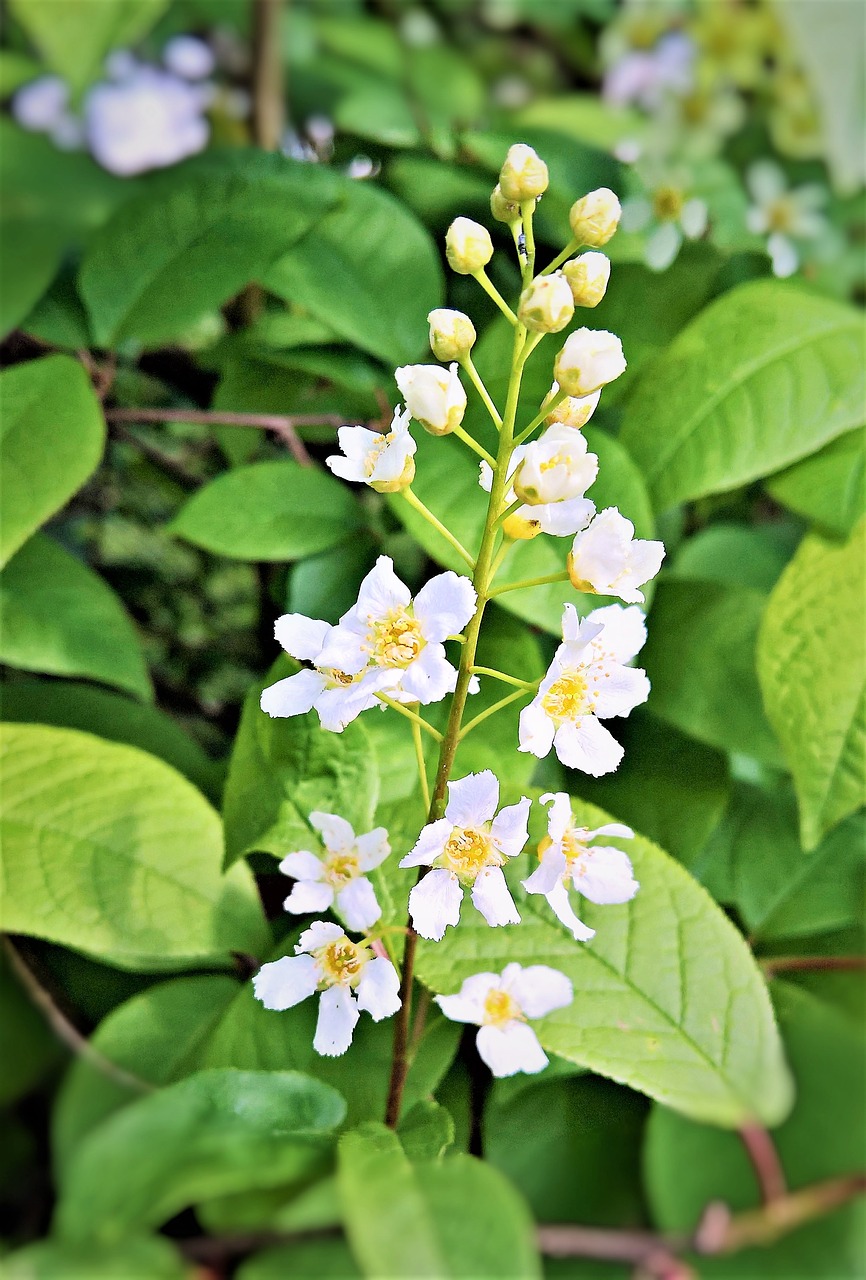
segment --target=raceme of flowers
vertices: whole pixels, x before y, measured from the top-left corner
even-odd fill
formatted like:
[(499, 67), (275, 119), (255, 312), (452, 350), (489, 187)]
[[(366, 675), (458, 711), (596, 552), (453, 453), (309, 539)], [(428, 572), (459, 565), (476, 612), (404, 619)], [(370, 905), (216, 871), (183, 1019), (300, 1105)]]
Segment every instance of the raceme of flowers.
[[(633, 523), (613, 505), (598, 512), (589, 495), (600, 467), (581, 430), (627, 364), (617, 335), (580, 325), (559, 339), (549, 391), (531, 422), (517, 426), (517, 391), (497, 408), (472, 362), (476, 328), (464, 313), (441, 308), (429, 313), (430, 346), (439, 363), (404, 366), (395, 372), (401, 398), (389, 426), (342, 426), (327, 465), (337, 477), (387, 493), (429, 522), (467, 563), (467, 573), (441, 572), (413, 595), (384, 554), (361, 582), (356, 601), (335, 624), (290, 613), (276, 620), (275, 638), (300, 669), (264, 689), (260, 707), (277, 719), (316, 712), (323, 729), (337, 733), (364, 712), (387, 706), (411, 722), (427, 821), (397, 866), (416, 875), (406, 879), (408, 929), (435, 944), (475, 913), (490, 927), (521, 925), (511, 870), (527, 849), (531, 799), (500, 806), (500, 784), (492, 768), (455, 779), (448, 776), (458, 740), (499, 708), (498, 702), (467, 724), (462, 719), (468, 696), (488, 677), (518, 688), (500, 703), (523, 697), (516, 748), (542, 758), (553, 751), (565, 766), (597, 777), (617, 769), (624, 751), (605, 723), (644, 703), (651, 689), (645, 673), (632, 665), (646, 639), (642, 588), (660, 571), (663, 543), (636, 538)], [(286, 1009), (318, 993), (320, 997), (314, 1048), (325, 1055), (345, 1052), (362, 1011), (378, 1021), (401, 1010), (401, 977), (389, 954), (394, 927), (383, 924), (376, 875), (392, 851), (384, 828), (358, 834), (342, 816), (315, 811), (309, 815), (310, 846), (286, 852), (279, 869), (295, 882), (283, 905), (292, 914), (332, 912), (340, 924), (317, 920), (301, 934), (294, 953), (262, 967), (255, 979), (255, 994), (269, 1009)], [(575, 200), (569, 220), (574, 238), (547, 270), (536, 271), (531, 234), (533, 209), (547, 186), (547, 167), (531, 148), (520, 144), (510, 149), (491, 200), (492, 215), (510, 229), (523, 277), (521, 295), (512, 311), (485, 272), (495, 250), (489, 230), (468, 218), (457, 218), (446, 235), (446, 256), (454, 272), (473, 277), (515, 327), (515, 354), (510, 386), (519, 389), (523, 366), (546, 335), (564, 333), (580, 310), (596, 307), (607, 287), (611, 263), (601, 249), (616, 231), (622, 209), (614, 193), (602, 188)], [(544, 677), (535, 683), (473, 664), (486, 602), (497, 592), (534, 586), (534, 581), (492, 586), (515, 544), (542, 534), (569, 539), (557, 579), (582, 595), (607, 597), (596, 609), (563, 604), (562, 640)], [(533, 865), (517, 875), (527, 895), (582, 944), (595, 934), (577, 915), (579, 897), (596, 904), (627, 903), (639, 889), (627, 854), (609, 840), (630, 840), (634, 833), (618, 822), (590, 830), (576, 825), (567, 793), (545, 794), (549, 827)], [(495, 1075), (542, 1071), (548, 1060), (530, 1023), (568, 1005), (574, 996), (567, 976), (543, 965), (508, 964), (502, 973), (475, 973), (454, 994), (435, 997), (446, 1017), (478, 1026), (477, 1050)], [(449, 435), (480, 457), (479, 485), (489, 495), (482, 546), (468, 550), (414, 491), (417, 448), (412, 422), (435, 437)], [(495, 457), (462, 425), (474, 390), (500, 438)], [(431, 797), (421, 739), (426, 731), (440, 742), (440, 765)], [(423, 709), (450, 696), (453, 704), (444, 732), (424, 720)], [(412, 982), (411, 967), (402, 974), (402, 989)]]

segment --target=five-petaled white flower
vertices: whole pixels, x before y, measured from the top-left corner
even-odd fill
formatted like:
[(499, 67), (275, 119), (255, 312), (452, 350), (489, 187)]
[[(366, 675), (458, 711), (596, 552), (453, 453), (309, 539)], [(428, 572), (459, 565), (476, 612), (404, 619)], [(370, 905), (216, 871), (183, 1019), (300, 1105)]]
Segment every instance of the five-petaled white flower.
[[(531, 505), (524, 503), (503, 521), (503, 531), (511, 537), (527, 539), (541, 532), (557, 536), (570, 536), (585, 527), (595, 513), (595, 503), (581, 495), (558, 500), (541, 502)], [(522, 445), (514, 449), (511, 457), (508, 476), (511, 481), (522, 464), (530, 446)], [(491, 491), (493, 474), (489, 464), (482, 460), (480, 464), (479, 485), (487, 492)], [(554, 426), (544, 435), (549, 437), (552, 432), (568, 433), (570, 438), (579, 434), (564, 426)], [(505, 502), (510, 505), (518, 498), (512, 482), (505, 496)], [(596, 455), (586, 455), (586, 465), (592, 460), (597, 465)]]
[(491, 927), (521, 922), (501, 868), (507, 859), (519, 855), (528, 840), (527, 822), (531, 801), (524, 796), (516, 805), (505, 807), (495, 816), (499, 798), (499, 781), (489, 769), (448, 783), (449, 798), (444, 817), (424, 827), (413, 849), (400, 861), (400, 868), (427, 866), (434, 868), (413, 888), (409, 896), (409, 910), (415, 930), (426, 939), (441, 940), (448, 925), (458, 924), (464, 887), (471, 887), (472, 902)]
[(598, 472), (598, 457), (589, 452), (585, 435), (559, 423), (547, 429), (539, 439), (527, 445), (514, 476), (514, 490), (522, 501), (532, 506), (561, 502), (584, 497), (585, 492), (596, 480)]
[(635, 836), (631, 828), (619, 823), (610, 823), (593, 830), (575, 825), (569, 796), (564, 793), (547, 793), (541, 797), (542, 804), (550, 804), (547, 838), (539, 845), (540, 866), (522, 883), (527, 892), (544, 895), (554, 913), (578, 941), (589, 941), (595, 932), (576, 917), (569, 900), (568, 889), (571, 885), (588, 900), (598, 904), (619, 904), (631, 900), (639, 889), (630, 860), (624, 852), (612, 846), (589, 846), (588, 842), (600, 835), (629, 840)]
[(391, 1016), (400, 1009), (399, 976), (391, 961), (375, 954), (366, 942), (352, 942), (338, 924), (316, 921), (301, 935), (293, 956), (263, 965), (253, 980), (255, 996), (269, 1009), (283, 1011), (322, 991), (313, 1048), (323, 1056), (339, 1056), (348, 1049), (361, 1011), (367, 1011), (376, 1022)]
[(361, 583), (357, 602), (330, 631), (317, 658), (317, 666), (338, 670), (353, 679), (368, 671), (396, 677), (387, 692), (399, 701), (427, 704), (440, 700), (455, 689), (457, 671), (446, 659), (443, 640), (461, 631), (473, 615), (477, 596), (469, 579), (449, 571), (431, 578), (413, 599), (409, 590), (394, 573), (392, 559), (382, 555)]
[(627, 715), (648, 697), (650, 688), (645, 672), (623, 665), (636, 656), (647, 636), (643, 614), (637, 606), (610, 605), (593, 611), (582, 622), (571, 604), (563, 606), (563, 639), (533, 701), (521, 712), (519, 724), (519, 749), (543, 758), (553, 746), (561, 763), (597, 777), (617, 769), (624, 749), (599, 721), (610, 717)]
[(658, 574), (665, 552), (662, 541), (634, 539), (634, 525), (615, 508), (610, 507), (597, 514), (588, 527), (576, 535), (567, 561), (570, 580), (578, 591), (616, 596), (628, 603), (642, 602), (645, 596), (638, 588)]
[(363, 426), (349, 426), (338, 428), (338, 441), (342, 454), (331, 455), (326, 460), (327, 465), (335, 475), (348, 481), (367, 484), (379, 492), (396, 492), (411, 484), (415, 472), (414, 455), (418, 447), (409, 430), (410, 412), (398, 407), (394, 413), (390, 429), (387, 433), (377, 433)]
[(280, 861), (279, 870), (297, 881), (284, 903), (285, 909), (293, 914), (316, 913), (332, 908), (350, 930), (361, 931), (371, 928), (382, 914), (372, 885), (365, 874), (379, 866), (391, 852), (386, 830), (380, 827), (357, 837), (349, 823), (339, 816), (316, 811), (309, 814), (310, 825), (320, 833), (326, 854), (320, 855), (304, 850), (289, 853)]
[(539, 1018), (570, 1004), (574, 998), (572, 984), (564, 974), (545, 965), (522, 966), (512, 962), (499, 974), (479, 973), (464, 980), (459, 992), (449, 996), (436, 996), (435, 1001), (450, 1020), (479, 1025), (476, 1045), (480, 1056), (496, 1077), (510, 1076), (520, 1072), (533, 1074), (545, 1069), (548, 1059), (527, 1020)]
[(824, 212), (829, 196), (828, 190), (816, 182), (789, 189), (783, 170), (771, 160), (757, 160), (746, 171), (746, 184), (754, 203), (747, 211), (746, 220), (749, 231), (767, 236), (767, 251), (771, 259), (774, 276), (784, 278), (793, 274), (799, 266), (802, 242), (818, 241), (830, 231), (830, 225)]
[(323, 728), (333, 732), (340, 732), (363, 711), (377, 705), (377, 693), (394, 690), (399, 682), (399, 672), (382, 667), (350, 673), (319, 660), (322, 650), (334, 628), (326, 622), (309, 618), (300, 614), (286, 614), (275, 622), (275, 636), (285, 651), (298, 660), (311, 662), (313, 669), (305, 669), (264, 689), (260, 701), (261, 709), (272, 717), (282, 718), (305, 714), (315, 707)]

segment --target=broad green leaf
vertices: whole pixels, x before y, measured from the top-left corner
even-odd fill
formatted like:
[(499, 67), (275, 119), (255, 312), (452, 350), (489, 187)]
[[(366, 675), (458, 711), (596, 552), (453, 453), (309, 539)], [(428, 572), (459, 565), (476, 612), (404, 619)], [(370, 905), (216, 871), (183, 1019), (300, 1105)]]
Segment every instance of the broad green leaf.
[(67, 356), (57, 355), (13, 367), (0, 374), (3, 422), (0, 431), (0, 459), (3, 499), (0, 521), (0, 565), (4, 564), (32, 533), (61, 508), (94, 471), (102, 455), (105, 438), (105, 424), (87, 375), (80, 363)]
[(95, 236), (80, 269), (80, 291), (90, 314), (97, 345), (110, 346), (131, 338), (146, 346), (158, 346), (177, 337), (253, 280), (261, 280), (270, 266), (332, 206), (336, 198), (336, 180), (327, 172), (274, 155), (248, 150), (215, 152), (150, 180), (143, 192), (129, 201)]
[(363, 1274), (358, 1268), (345, 1239), (326, 1238), (301, 1240), (294, 1244), (278, 1246), (263, 1250), (243, 1262), (235, 1274), (237, 1280), (285, 1280), (288, 1275), (294, 1280), (361, 1280)]
[(0, 602), (4, 623), (0, 644), (0, 661), (13, 667), (57, 675), (82, 676), (122, 688), (148, 701), (152, 696), (150, 681), (137, 632), (119, 597), (98, 574), (44, 534), (35, 534), (0, 571)]
[(427, 347), (427, 313), (442, 302), (443, 284), (438, 255), (426, 231), (405, 208), (386, 193), (370, 185), (343, 179), (340, 186), (341, 204), (326, 215), (264, 274), (266, 288), (333, 326), (342, 337), (387, 363), (400, 364), (419, 357)]
[(861, 318), (854, 309), (778, 282), (756, 281), (729, 291), (703, 311), (678, 337), (638, 387), (627, 404), (621, 438), (644, 473), (656, 510), (708, 494), (728, 491), (799, 460), (863, 422), (863, 334)]
[(0, 239), (0, 275), (5, 283), (0, 301), (0, 335), (5, 336), (22, 323), (52, 283), (62, 260), (65, 236), (63, 228), (38, 221), (13, 221), (3, 218)]
[[(791, 1103), (790, 1085), (766, 987), (744, 939), (700, 885), (657, 846), (640, 836), (623, 843), (642, 888), (629, 904), (597, 907), (581, 899), (579, 915), (598, 932), (589, 944), (580, 944), (557, 922), (543, 898), (517, 891), (523, 923), (492, 930), (465, 900), (460, 924), (439, 943), (419, 947), (419, 978), (438, 992), (454, 992), (465, 977), (482, 969), (500, 972), (511, 961), (546, 964), (565, 973), (574, 984), (574, 1003), (534, 1024), (542, 1045), (551, 1052), (647, 1094), (698, 1120), (733, 1128), (750, 1118), (773, 1124), (786, 1115)], [(573, 803), (577, 823), (594, 829), (609, 817), (591, 805)], [(534, 806), (530, 827), (530, 848), (544, 833), (541, 806)], [(515, 880), (528, 870), (525, 864), (514, 871)]]
[(294, 567), (289, 577), (286, 606), (288, 612), (296, 612), (336, 624), (340, 617), (356, 603), (361, 580), (373, 568), (379, 546), (372, 534), (358, 529), (349, 539), (331, 548), (300, 560)]
[(658, 584), (648, 622), (648, 641), (639, 658), (653, 685), (649, 705), (652, 713), (697, 740), (725, 751), (738, 752), (779, 768), (784, 761), (763, 709), (755, 664), (756, 636), (767, 598), (762, 592), (716, 582), (697, 582), (666, 578)]
[(366, 1277), (405, 1276), (474, 1280), (541, 1276), (531, 1220), (523, 1202), (498, 1171), (469, 1156), (457, 1155), (438, 1162), (414, 1165), (409, 1160), (397, 1135), (380, 1124), (367, 1124), (343, 1136), (339, 1145), (339, 1186), (350, 1246)]
[(361, 722), (353, 722), (339, 735), (322, 730), (315, 711), (303, 716), (272, 720), (259, 706), (261, 688), (289, 675), (297, 668), (281, 657), (262, 683), (247, 694), (225, 785), (223, 812), (226, 832), (226, 857), (229, 864), (248, 851), (259, 850), (282, 856), (291, 849), (308, 847), (314, 836), (307, 820), (310, 812), (317, 810), (339, 814), (351, 822), (358, 834), (372, 828), (378, 793), (378, 775), (367, 734)]
[[(797, 1104), (788, 1119), (772, 1134), (790, 1187), (795, 1190), (822, 1179), (861, 1172), (866, 1129), (862, 1083), (866, 1066), (862, 1036), (847, 1020), (809, 995), (782, 983), (773, 983), (773, 995), (797, 1087)], [(648, 1125), (645, 1155), (648, 1194), (657, 1225), (665, 1231), (693, 1230), (708, 1202), (721, 1201), (735, 1211), (756, 1208), (761, 1201), (753, 1170), (739, 1137), (700, 1126), (657, 1106)], [(700, 1275), (728, 1280), (752, 1280), (759, 1275), (786, 1280), (833, 1280), (861, 1275), (866, 1267), (866, 1214), (863, 1199), (788, 1235), (770, 1248), (752, 1249), (719, 1259), (700, 1258)]]
[(455, 1133), (454, 1123), (446, 1108), (433, 1099), (424, 1099), (408, 1110), (404, 1108), (396, 1131), (404, 1151), (411, 1161), (417, 1164), (441, 1158), (454, 1141)]
[(58, 1234), (74, 1242), (94, 1239), (110, 1243), (136, 1230), (158, 1226), (201, 1198), (243, 1190), (272, 1187), (296, 1178), (327, 1152), (331, 1133), (345, 1117), (345, 1103), (338, 1092), (322, 1082), (291, 1071), (250, 1072), (227, 1069), (206, 1071), (142, 1098), (107, 1120), (78, 1147), (64, 1175), (55, 1223)]
[(824, 529), (842, 536), (848, 535), (866, 510), (866, 458), (863, 453), (866, 440), (863, 430), (857, 429), (840, 436), (815, 454), (770, 478), (764, 487), (776, 501), (813, 521)]
[(221, 875), (222, 838), (218, 816), (194, 787), (163, 762), (132, 747), (109, 743), (75, 730), (29, 725), (6, 725), (3, 730), (4, 779), (2, 928), (70, 946), (120, 967), (154, 971), (204, 960), (228, 965), (230, 951), (259, 953), (266, 947), (267, 930), (251, 876), (245, 867)]
[(0, 952), (0, 1023), (8, 1049), (0, 1058), (0, 1106), (6, 1107), (31, 1091), (55, 1068), (63, 1061), (64, 1051), (54, 1032), (50, 1029), (41, 1010), (37, 1008), (18, 980), (5, 953)]
[(864, 802), (864, 749), (866, 745), (866, 691), (863, 666), (863, 621), (866, 614), (866, 518), (843, 545), (814, 534), (806, 538), (770, 596), (758, 641), (758, 670), (766, 709), (792, 772), (800, 806), (801, 838), (806, 849), (814, 848), (823, 834)]
[(76, 93), (99, 75), (103, 59), (112, 49), (135, 44), (154, 24), (168, 5), (168, 0), (100, 0), (97, 5), (90, 0), (10, 0), (10, 6), (16, 18), (42, 54), (50, 68), (64, 78)]
[(27, 1246), (4, 1258), (3, 1269), (5, 1280), (122, 1280), (188, 1280), (189, 1272), (186, 1261), (168, 1240), (160, 1236), (141, 1237), (133, 1236), (111, 1245), (98, 1245), (91, 1241), (79, 1244), (56, 1240), (46, 1240)]
[(38, 77), (42, 69), (39, 62), (19, 52), (4, 48), (0, 53), (0, 95), (4, 100), (10, 97), (22, 85)]
[(783, 523), (752, 526), (724, 521), (713, 524), (691, 536), (680, 546), (672, 563), (666, 565), (667, 574), (676, 578), (729, 584), (769, 592), (775, 584), (795, 549), (802, 530), (791, 523)]
[[(648, 121), (641, 113), (631, 108), (615, 106), (606, 102), (596, 94), (576, 93), (548, 98), (539, 98), (520, 110), (514, 118), (515, 125), (541, 128), (560, 134), (589, 146), (601, 147), (613, 153), (618, 144), (626, 140), (642, 141), (648, 135)], [(575, 192), (575, 199), (583, 193)]]
[(212, 480), (187, 501), (170, 526), (173, 533), (213, 553), (240, 559), (276, 561), (294, 560), (333, 548), (361, 525), (358, 503), (351, 491), (323, 470), (303, 467), (288, 459), (238, 466)]
[(816, 933), (856, 923), (862, 916), (863, 890), (866, 879), (866, 821), (861, 813), (852, 815), (826, 836), (812, 854), (805, 855), (800, 846), (795, 799), (784, 792), (774, 794), (742, 783), (735, 788), (727, 815), (694, 866), (694, 872), (719, 900), (735, 906), (753, 941)]
[(147, 706), (112, 692), (74, 681), (43, 680), (31, 678), (11, 680), (0, 685), (0, 708), (4, 721), (49, 725), (81, 730), (114, 742), (126, 743), (160, 758), (186, 777), (213, 801), (218, 801), (221, 785), (221, 766), (208, 758), (202, 749), (168, 714), (152, 706)]

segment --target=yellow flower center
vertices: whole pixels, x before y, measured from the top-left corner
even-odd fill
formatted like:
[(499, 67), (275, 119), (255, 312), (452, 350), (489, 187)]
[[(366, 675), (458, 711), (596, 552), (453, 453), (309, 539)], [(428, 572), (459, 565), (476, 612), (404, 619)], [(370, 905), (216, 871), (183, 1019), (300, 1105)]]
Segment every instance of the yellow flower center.
[(794, 205), (790, 198), (783, 196), (771, 203), (766, 210), (766, 215), (768, 227), (771, 232), (784, 233), (790, 232), (794, 224), (796, 215)]
[(426, 644), (419, 624), (406, 608), (399, 607), (392, 610), (383, 618), (372, 623), (368, 646), (374, 662), (381, 667), (393, 667), (406, 668), (417, 658)]
[(562, 847), (567, 859), (567, 873), (571, 876), (575, 875), (580, 876), (584, 875), (586, 870), (584, 858), (588, 851), (585, 841), (587, 832), (587, 828), (580, 828), (568, 827), (562, 838)]
[(360, 869), (357, 855), (353, 852), (333, 853), (325, 862), (325, 880), (336, 890), (340, 890), (359, 875)]
[(485, 866), (501, 866), (503, 859), (493, 846), (487, 831), (477, 828), (463, 828), (455, 827), (450, 835), (443, 852), (442, 859), (445, 867), (464, 879), (473, 881)]
[(570, 456), (565, 455), (561, 452), (558, 452), (549, 459), (539, 464), (539, 469), (543, 474), (559, 466), (568, 466), (570, 460)]
[(396, 434), (392, 431), (387, 434), (378, 435), (376, 439), (370, 447), (364, 461), (365, 474), (369, 477), (373, 474), (381, 456), (393, 442)]
[(684, 197), (682, 192), (676, 188), (663, 186), (656, 190), (653, 197), (653, 211), (658, 219), (664, 221), (675, 221), (680, 215), (684, 205)]
[(500, 989), (494, 989), (489, 992), (484, 1001), (484, 1024), (500, 1027), (515, 1019), (523, 1020), (522, 1009), (507, 991)]
[(592, 713), (592, 706), (588, 693), (588, 683), (583, 673), (577, 669), (565, 673), (554, 682), (542, 698), (542, 706), (547, 715), (558, 723), (576, 719), (583, 715)]
[(330, 985), (355, 986), (359, 980), (364, 966), (368, 958), (367, 949), (364, 945), (352, 943), (349, 938), (345, 936), (318, 950), (315, 954), (322, 969), (326, 983)]

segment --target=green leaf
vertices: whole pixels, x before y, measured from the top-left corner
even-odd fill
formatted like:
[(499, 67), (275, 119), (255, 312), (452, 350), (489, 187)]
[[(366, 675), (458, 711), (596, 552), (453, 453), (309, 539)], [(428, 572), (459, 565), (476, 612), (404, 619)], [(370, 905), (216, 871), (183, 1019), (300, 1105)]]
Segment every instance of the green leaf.
[(778, 502), (831, 532), (843, 536), (848, 535), (866, 510), (866, 461), (864, 457), (864, 432), (858, 429), (844, 434), (813, 455), (770, 478), (765, 486), (769, 494)]
[(294, 1072), (250, 1072), (211, 1069), (138, 1100), (103, 1123), (77, 1149), (65, 1173), (55, 1221), (59, 1234), (72, 1241), (99, 1240), (109, 1243), (148, 1226), (158, 1226), (197, 1200), (243, 1190), (276, 1186), (297, 1176), (327, 1152), (330, 1134), (346, 1116), (343, 1098), (327, 1084)]
[(728, 491), (791, 464), (863, 422), (862, 320), (854, 309), (778, 282), (756, 281), (729, 291), (707, 308), (679, 335), (627, 403), (621, 438), (644, 473), (656, 510), (712, 493)]
[(60, 675), (83, 676), (122, 688), (148, 701), (152, 696), (150, 680), (136, 629), (119, 598), (98, 574), (43, 534), (35, 534), (0, 571), (0, 606), (4, 621), (0, 645), (0, 661), (14, 667)]
[(80, 269), (80, 291), (90, 314), (97, 344), (110, 347), (132, 337), (144, 346), (159, 346), (177, 337), (253, 280), (261, 280), (272, 263), (334, 204), (337, 182), (329, 172), (273, 155), (247, 150), (214, 152), (149, 180), (143, 193), (127, 202), (94, 238)]
[(344, 1239), (318, 1239), (300, 1240), (296, 1243), (263, 1250), (245, 1261), (236, 1272), (236, 1280), (285, 1280), (288, 1275), (294, 1280), (361, 1280), (362, 1275)]
[(49, 67), (65, 79), (74, 91), (79, 91), (98, 75), (104, 58), (112, 49), (137, 43), (156, 22), (168, 5), (168, 0), (101, 0), (96, 6), (89, 0), (9, 0), (12, 12), (45, 59)]
[(27, 725), (5, 725), (3, 732), (4, 777), (2, 929), (71, 946), (120, 967), (153, 971), (207, 960), (228, 964), (230, 950), (258, 953), (266, 946), (267, 930), (251, 876), (244, 866), (223, 877), (220, 871), (222, 844), (219, 818), (196, 789), (164, 763), (132, 747), (108, 743), (79, 731)]
[(0, 476), (4, 496), (0, 526), (0, 565), (4, 565), (19, 547), (82, 486), (98, 465), (105, 441), (105, 422), (87, 376), (79, 362), (60, 354), (13, 367), (0, 374), (0, 393), (3, 405), (3, 422), (0, 431)]
[[(823, 1179), (861, 1172), (866, 1130), (862, 1082), (866, 1068), (863, 1041), (858, 1028), (808, 994), (781, 983), (773, 983), (773, 994), (797, 1086), (797, 1104), (789, 1118), (773, 1135), (789, 1185), (793, 1190)], [(650, 1115), (645, 1151), (648, 1194), (657, 1225), (665, 1231), (693, 1230), (708, 1202), (721, 1201), (735, 1211), (758, 1207), (761, 1199), (752, 1168), (738, 1136), (701, 1127), (658, 1106)], [(727, 1280), (753, 1280), (757, 1276), (791, 1280), (838, 1280), (863, 1274), (865, 1265), (866, 1217), (862, 1200), (788, 1235), (770, 1248), (746, 1250), (720, 1259), (700, 1258), (700, 1275)]]
[(20, 325), (50, 286), (60, 266), (64, 249), (64, 230), (38, 221), (16, 221), (3, 218), (0, 240), (0, 275), (5, 283), (0, 301), (0, 335), (5, 336)]
[(412, 1162), (416, 1164), (440, 1158), (453, 1143), (455, 1136), (454, 1122), (444, 1106), (432, 1099), (424, 1099), (402, 1114), (397, 1130), (403, 1150)]
[(792, 772), (799, 801), (802, 843), (807, 850), (815, 847), (822, 835), (864, 802), (864, 749), (866, 745), (866, 688), (862, 661), (863, 620), (866, 615), (866, 518), (846, 543), (841, 545), (815, 534), (806, 537), (770, 597), (758, 641), (758, 671), (766, 708)]
[(826, 836), (813, 853), (805, 856), (800, 845), (795, 801), (785, 792), (773, 794), (741, 783), (735, 788), (728, 814), (695, 865), (694, 872), (721, 901), (735, 905), (753, 941), (812, 934), (856, 923), (862, 916), (862, 891), (866, 861), (866, 818), (855, 813)]
[(8, 49), (2, 49), (0, 53), (0, 98), (5, 100), (12, 96), (22, 85), (38, 77), (41, 73), (41, 66), (38, 62), (22, 53)]
[(540, 1277), (540, 1266), (534, 1243), (532, 1223), (524, 1204), (499, 1172), (469, 1156), (457, 1155), (440, 1162), (412, 1165), (395, 1133), (379, 1124), (367, 1124), (343, 1136), (339, 1145), (339, 1185), (350, 1245), (366, 1277), (403, 1276), (480, 1280), (484, 1277)]
[(361, 580), (374, 566), (379, 545), (372, 534), (359, 529), (351, 538), (327, 550), (305, 558), (295, 565), (290, 576), (288, 586), (287, 611), (296, 612), (336, 624), (341, 616), (356, 603)]
[(306, 847), (313, 835), (307, 821), (310, 811), (319, 810), (345, 816), (359, 834), (372, 828), (378, 793), (378, 774), (367, 734), (362, 724), (354, 721), (339, 735), (322, 730), (316, 713), (275, 720), (260, 710), (260, 690), (297, 670), (288, 659), (280, 658), (263, 682), (247, 694), (225, 786), (223, 813), (226, 832), (226, 856), (229, 864), (246, 852), (260, 850), (282, 856), (293, 848)]
[(208, 551), (238, 559), (280, 561), (299, 559), (334, 547), (361, 525), (357, 500), (349, 489), (323, 470), (307, 468), (287, 459), (235, 467), (204, 486), (183, 507), (170, 526), (171, 532)]
[[(567, 974), (576, 992), (573, 1004), (534, 1024), (543, 1046), (551, 1052), (647, 1094), (692, 1117), (725, 1127), (736, 1127), (750, 1118), (773, 1124), (786, 1114), (791, 1102), (790, 1087), (766, 987), (744, 939), (700, 885), (662, 850), (640, 836), (622, 843), (633, 863), (641, 889), (629, 904), (597, 907), (581, 900), (580, 917), (598, 932), (589, 944), (580, 944), (558, 923), (544, 900), (517, 890), (522, 925), (490, 929), (470, 904), (464, 904), (461, 924), (437, 944), (419, 947), (419, 978), (438, 992), (454, 992), (465, 977), (482, 969), (500, 972), (511, 961), (546, 964)], [(608, 820), (608, 815), (591, 805), (573, 803), (577, 822), (593, 829)], [(541, 806), (534, 806), (530, 827), (530, 844), (544, 835)]]
[(786, 523), (753, 526), (721, 521), (699, 531), (684, 542), (678, 550), (672, 564), (666, 565), (666, 573), (677, 578), (729, 584), (769, 592), (775, 584), (795, 549), (801, 535), (801, 529)]
[(737, 752), (778, 767), (783, 764), (781, 752), (763, 710), (755, 663), (756, 636), (767, 598), (760, 591), (716, 582), (696, 582), (666, 578), (658, 584), (649, 618), (648, 641), (639, 658), (651, 681), (650, 708), (653, 714), (700, 741), (722, 750)]
[(266, 272), (264, 283), (268, 289), (334, 327), (342, 337), (386, 363), (400, 364), (418, 357), (427, 348), (427, 313), (442, 303), (443, 284), (438, 255), (426, 231), (405, 208), (386, 193), (370, 185), (343, 179), (340, 186), (341, 202)]
[(162, 1236), (140, 1237), (132, 1236), (114, 1245), (78, 1244), (55, 1240), (46, 1240), (28, 1246), (4, 1258), (4, 1280), (122, 1280), (174, 1280), (188, 1280), (189, 1272), (186, 1262), (169, 1241)]

